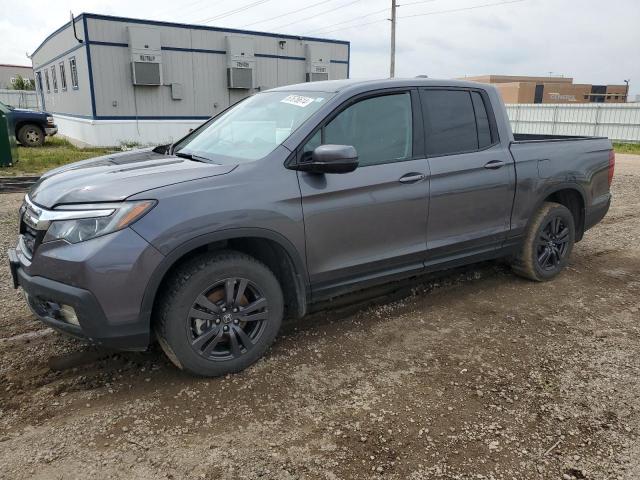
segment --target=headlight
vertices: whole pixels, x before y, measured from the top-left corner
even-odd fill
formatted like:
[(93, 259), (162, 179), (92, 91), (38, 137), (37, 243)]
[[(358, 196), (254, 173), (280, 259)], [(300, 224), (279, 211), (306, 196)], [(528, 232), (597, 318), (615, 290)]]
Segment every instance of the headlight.
[[(53, 217), (43, 241), (44, 242), (62, 239), (70, 243), (78, 243), (126, 228), (139, 219), (157, 204), (151, 200), (118, 203), (62, 206), (51, 212)], [(57, 213), (60, 219), (54, 218)]]
[(51, 116), (47, 116), (46, 119), (47, 124), (52, 125), (54, 124), (54, 118)]

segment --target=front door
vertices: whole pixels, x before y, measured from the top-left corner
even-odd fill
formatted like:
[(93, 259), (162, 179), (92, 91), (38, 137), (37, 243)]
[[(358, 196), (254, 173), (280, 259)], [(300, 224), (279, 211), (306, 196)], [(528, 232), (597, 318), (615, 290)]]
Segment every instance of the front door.
[(482, 91), (463, 89), (430, 89), (420, 89), (425, 131), (425, 150), (427, 154), (431, 176), (428, 232), (427, 237), (428, 256), (427, 265), (493, 250), (500, 246), (509, 229), (515, 179), (513, 160), (509, 152), (500, 144), (489, 100)]
[(320, 144), (353, 145), (358, 152), (359, 167), (351, 173), (318, 175), (298, 172), (305, 223), (307, 262), (314, 298), (320, 298), (349, 291), (356, 282), (359, 286), (379, 282), (384, 278), (422, 270), (426, 241), (428, 194), (428, 164), (422, 153), (421, 122), (418, 129), (418, 139), (414, 133), (419, 107), (417, 91), (397, 91), (392, 93), (368, 95), (345, 108), (315, 133), (302, 149), (301, 162)]

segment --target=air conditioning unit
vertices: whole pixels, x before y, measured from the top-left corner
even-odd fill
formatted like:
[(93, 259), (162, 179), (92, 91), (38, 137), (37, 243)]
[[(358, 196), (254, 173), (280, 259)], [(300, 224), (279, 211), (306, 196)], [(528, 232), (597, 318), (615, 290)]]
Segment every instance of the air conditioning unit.
[(226, 36), (227, 68), (228, 89), (253, 89), (255, 76), (256, 64), (254, 44), (254, 39), (251, 37), (233, 35), (235, 36)]
[(132, 77), (134, 85), (162, 85), (163, 81), (162, 68), (162, 54), (160, 40), (160, 31), (153, 27), (141, 26), (128, 26), (128, 34), (129, 46), (132, 69)]
[(331, 48), (329, 45), (305, 44), (306, 68), (306, 81), (309, 82), (329, 80)]

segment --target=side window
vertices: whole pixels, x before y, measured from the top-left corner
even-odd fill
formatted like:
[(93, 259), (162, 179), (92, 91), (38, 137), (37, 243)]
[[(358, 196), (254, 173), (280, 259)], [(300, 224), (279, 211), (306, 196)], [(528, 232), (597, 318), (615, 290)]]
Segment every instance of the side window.
[(67, 89), (66, 74), (65, 69), (64, 62), (60, 62), (59, 64), (60, 74), (61, 87), (63, 91), (66, 91)]
[(471, 93), (477, 126), (478, 147), (481, 149), (486, 147), (492, 144), (491, 130), (488, 115), (484, 101), (480, 93), (475, 91)]
[(58, 88), (56, 72), (55, 65), (52, 65), (51, 68), (51, 73), (53, 86), (54, 92), (58, 93)]
[(76, 61), (75, 57), (71, 57), (69, 60), (70, 71), (72, 87), (74, 89), (78, 89), (78, 78)]
[(323, 135), (319, 138), (319, 130), (304, 147), (302, 152), (310, 152), (320, 144), (334, 144), (354, 146), (358, 154), (360, 166), (366, 166), (406, 160), (412, 158), (412, 146), (413, 142), (411, 98), (409, 93), (401, 93), (369, 98), (361, 101), (350, 106), (340, 113), (329, 123), (324, 127)]
[(425, 146), (427, 154), (433, 156), (444, 155), (476, 150), (478, 149), (478, 138), (476, 130), (476, 122), (474, 110), (469, 92), (461, 90), (421, 90), (420, 94), (423, 108), (423, 116), (425, 124)]

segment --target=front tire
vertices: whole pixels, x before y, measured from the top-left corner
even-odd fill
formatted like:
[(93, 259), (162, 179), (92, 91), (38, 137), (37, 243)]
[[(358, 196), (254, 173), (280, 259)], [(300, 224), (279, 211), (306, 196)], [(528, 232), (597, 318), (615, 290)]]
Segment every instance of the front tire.
[(572, 214), (565, 206), (552, 202), (545, 202), (535, 214), (528, 227), (520, 251), (512, 263), (512, 269), (519, 275), (534, 281), (547, 281), (558, 275), (567, 265), (575, 240), (575, 222)]
[(21, 144), (26, 147), (34, 147), (43, 146), (45, 139), (45, 133), (43, 129), (39, 126), (34, 124), (26, 124), (21, 127), (18, 132), (18, 139)]
[(160, 300), (157, 305), (156, 332), (160, 345), (171, 361), (178, 367), (196, 375), (211, 377), (221, 376), (243, 370), (261, 358), (275, 339), (281, 325), (284, 309), (282, 290), (274, 274), (261, 262), (243, 253), (232, 251), (223, 251), (199, 255), (179, 267), (160, 294)]

